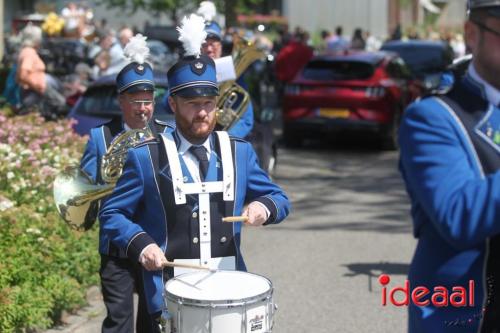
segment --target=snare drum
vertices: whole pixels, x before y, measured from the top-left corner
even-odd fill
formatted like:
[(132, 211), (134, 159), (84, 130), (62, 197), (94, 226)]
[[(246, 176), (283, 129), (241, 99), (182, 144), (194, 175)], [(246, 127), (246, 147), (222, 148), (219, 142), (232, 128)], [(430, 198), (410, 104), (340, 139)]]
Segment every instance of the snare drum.
[(267, 278), (254, 274), (237, 271), (217, 271), (215, 272), (199, 272), (182, 274), (167, 281), (165, 288), (165, 299), (170, 317), (172, 333), (267, 333), (272, 331), (275, 307), (272, 296), (273, 292), (272, 284)]

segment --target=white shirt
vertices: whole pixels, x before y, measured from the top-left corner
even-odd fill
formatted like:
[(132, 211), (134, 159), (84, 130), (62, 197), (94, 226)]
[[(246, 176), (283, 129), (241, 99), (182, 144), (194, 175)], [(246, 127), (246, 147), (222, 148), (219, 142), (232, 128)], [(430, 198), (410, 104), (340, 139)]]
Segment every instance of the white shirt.
[[(193, 145), (182, 135), (180, 131), (176, 130), (176, 132), (179, 136), (180, 140), (178, 151), (185, 163), (192, 177), (194, 182), (201, 182), (199, 174), (199, 162), (197, 158), (193, 155), (189, 149)], [(210, 160), (210, 156), (212, 151), (209, 138), (201, 144), (206, 148), (207, 155), (207, 159)], [(265, 210), (266, 214), (266, 219), (270, 217), (270, 212), (268, 208), (263, 204), (257, 201), (258, 204), (262, 206)]]
[(486, 81), (481, 77), (480, 76), (476, 70), (473, 63), (471, 63), (470, 67), (469, 65), (468, 73), (473, 80), (477, 82), (483, 86), (483, 91), (485, 92), (487, 101), (494, 105), (498, 107), (500, 104), (500, 91), (494, 87)]
[[(194, 182), (201, 182), (199, 171), (199, 162), (197, 158), (191, 153), (190, 149), (192, 145), (177, 129), (177, 133), (180, 139), (180, 143), (178, 149), (179, 153), (183, 159), (192, 177)], [(201, 145), (206, 148), (207, 158), (210, 162), (210, 156), (212, 151), (209, 138), (207, 138)]]

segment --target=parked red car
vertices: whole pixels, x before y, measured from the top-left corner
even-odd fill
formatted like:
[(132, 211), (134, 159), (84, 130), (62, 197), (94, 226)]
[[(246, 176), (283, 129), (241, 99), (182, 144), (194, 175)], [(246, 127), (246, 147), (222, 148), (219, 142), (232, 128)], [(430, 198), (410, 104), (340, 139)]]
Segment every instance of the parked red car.
[(357, 52), (343, 54), (318, 56), (314, 57), (285, 89), (283, 106), (284, 134), (285, 143), (289, 146), (299, 146), (305, 137), (315, 137), (335, 131), (350, 130), (367, 130), (378, 134), (384, 147), (392, 149), (397, 147), (397, 131), (401, 114), (405, 107), (418, 96), (419, 90), (414, 84), (409, 69), (397, 54), (388, 52)]

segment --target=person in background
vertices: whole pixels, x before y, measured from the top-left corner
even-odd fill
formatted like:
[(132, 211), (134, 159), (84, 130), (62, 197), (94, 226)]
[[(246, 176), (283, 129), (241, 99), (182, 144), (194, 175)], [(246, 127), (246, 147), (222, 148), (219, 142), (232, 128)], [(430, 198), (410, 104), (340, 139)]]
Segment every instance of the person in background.
[(62, 85), (57, 79), (47, 73), (45, 64), (38, 54), (38, 50), (41, 45), (42, 39), (42, 29), (30, 23), (21, 31), (22, 46), (17, 59), (17, 67), (16, 80), (21, 88), (21, 107), (27, 110), (37, 107), (44, 117), (52, 119), (67, 112), (66, 101), (62, 93)]
[(362, 33), (362, 29), (358, 28), (357, 27), (354, 31), (351, 41), (351, 49), (356, 50), (365, 50), (366, 46), (366, 42), (365, 41)]
[(309, 61), (313, 56), (313, 49), (307, 45), (307, 40), (308, 34), (300, 33), (294, 37), (284, 48), (283, 47), (277, 56), (275, 66), (276, 75), (279, 80), (284, 83), (290, 82), (295, 76)]
[(365, 31), (365, 37), (366, 45), (365, 47), (366, 51), (372, 52), (377, 51), (379, 50), (382, 44), (381, 40), (371, 34), (369, 30)]
[(320, 34), (321, 40), (320, 39), (320, 43), (317, 47), (316, 50), (318, 54), (322, 54), (326, 52), (327, 48), (328, 41), (331, 37), (331, 32), (327, 30), (322, 30)]
[(327, 44), (327, 51), (330, 52), (341, 52), (345, 51), (349, 49), (350, 45), (349, 41), (343, 36), (343, 27), (341, 26), (337, 26), (335, 30), (335, 35), (330, 38)]
[(455, 58), (459, 58), (465, 56), (466, 52), (466, 47), (464, 41), (463, 35), (459, 33), (455, 33), (453, 36), (452, 40), (450, 41), (450, 45), (453, 49)]
[(115, 37), (115, 32), (110, 29), (101, 29), (99, 32), (99, 44), (100, 50), (94, 60), (93, 75), (94, 79), (107, 75), (116, 74), (126, 65), (126, 61), (123, 55), (123, 48)]
[(401, 40), (403, 36), (402, 34), (402, 30), (401, 25), (399, 22), (394, 29), (391, 35), (390, 40)]
[(407, 33), (408, 39), (413, 40), (419, 40), (420, 38), (418, 31), (415, 26), (412, 26), (408, 28)]
[[(208, 56), (212, 59), (218, 59), (222, 57), (222, 30), (219, 24), (213, 20), (216, 15), (216, 9), (213, 3), (209, 1), (202, 1), (198, 10), (198, 14), (205, 20), (205, 31), (207, 35), (205, 42), (201, 47), (201, 53)], [(242, 139), (248, 137), (254, 126), (254, 114), (252, 101), (251, 100), (240, 118), (232, 127), (227, 130), (229, 134)], [(161, 106), (167, 113), (172, 113), (173, 111), (170, 107), (168, 100), (169, 94), (166, 94), (165, 99), (162, 101)], [(244, 78), (245, 74), (244, 72), (240, 77), (236, 79), (236, 83), (247, 90), (247, 85)]]
[(119, 42), (123, 49), (126, 46), (130, 40), (130, 38), (132, 38), (134, 34), (133, 30), (128, 27), (123, 27), (119, 32)]
[[(432, 292), (436, 286), (442, 286), (449, 291), (451, 299), (420, 294), (419, 305), (410, 300), (408, 323), (410, 333), (424, 332), (463, 333), (500, 331), (500, 273), (498, 262), (500, 241), (500, 0), (470, 0), (468, 17), (464, 26), (466, 46), (471, 50), (473, 57), (466, 74), (455, 79), (455, 84), (447, 91), (422, 99), (410, 105), (404, 114), (399, 132), (400, 158), (400, 168), (411, 202), (414, 234), (418, 241), (409, 271), (408, 278), (412, 286), (424, 286)], [(473, 303), (468, 297), (450, 294), (459, 287), (467, 288), (467, 295), (474, 293)]]
[(69, 2), (66, 7), (62, 8), (61, 15), (64, 20), (64, 32), (66, 37), (79, 38), (81, 37), (85, 22), (85, 16), (86, 14), (83, 8), (80, 8), (77, 4), (73, 2)]
[[(222, 29), (218, 23), (214, 20), (216, 16), (216, 9), (214, 4), (209, 1), (202, 1), (197, 12), (200, 15), (205, 19), (205, 30), (207, 34), (206, 40), (204, 44), (202, 44), (201, 53), (215, 60), (222, 57)], [(246, 138), (252, 130), (254, 125), (254, 112), (251, 100), (246, 109), (243, 113), (241, 117), (232, 127), (228, 129), (228, 133), (239, 138)], [(246, 73), (244, 73), (236, 79), (236, 83), (238, 84), (248, 91), (248, 88), (244, 78)]]

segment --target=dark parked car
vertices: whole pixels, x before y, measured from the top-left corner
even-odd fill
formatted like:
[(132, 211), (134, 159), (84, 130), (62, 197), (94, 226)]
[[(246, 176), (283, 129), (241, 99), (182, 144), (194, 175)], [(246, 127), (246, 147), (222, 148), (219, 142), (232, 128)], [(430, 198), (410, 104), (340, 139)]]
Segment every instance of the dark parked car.
[(291, 83), (285, 87), (283, 115), (285, 143), (290, 146), (299, 145), (303, 138), (323, 136), (334, 131), (355, 130), (369, 131), (378, 134), (384, 146), (391, 149), (397, 146), (396, 142), (400, 116), (407, 104), (417, 97), (417, 89), (413, 87), (409, 70), (401, 58), (394, 53), (382, 52), (369, 53), (365, 52), (355, 52), (336, 55), (316, 56), (307, 64)]
[(417, 83), (420, 87), (422, 94), (432, 90), (439, 85), (442, 72), (452, 63), (454, 55), (453, 51), (449, 44), (445, 42), (439, 41), (410, 40), (408, 41), (390, 41), (383, 44), (381, 50), (396, 52), (403, 59), (410, 69)]
[(161, 41), (152, 39), (147, 39), (147, 45), (150, 51), (149, 59), (154, 69), (162, 71), (167, 71), (176, 63), (178, 59), (178, 55), (174, 53)]
[[(98, 126), (107, 122), (117, 116), (121, 116), (121, 111), (117, 100), (116, 79), (116, 75), (110, 75), (101, 78), (90, 85), (84, 94), (80, 97), (75, 105), (70, 111), (68, 117), (78, 121), (74, 126), (75, 131), (81, 135), (89, 134), (91, 128)], [(156, 103), (155, 106), (154, 117), (164, 121), (173, 122), (173, 115), (167, 113), (161, 102), (168, 88), (168, 81), (165, 73), (155, 71), (154, 76), (156, 89), (155, 98)]]
[(154, 40), (158, 40), (162, 42), (175, 52), (181, 47), (181, 43), (178, 39), (179, 35), (178, 31), (176, 30), (176, 26), (157, 25), (146, 25), (144, 29), (144, 35), (150, 39)]

